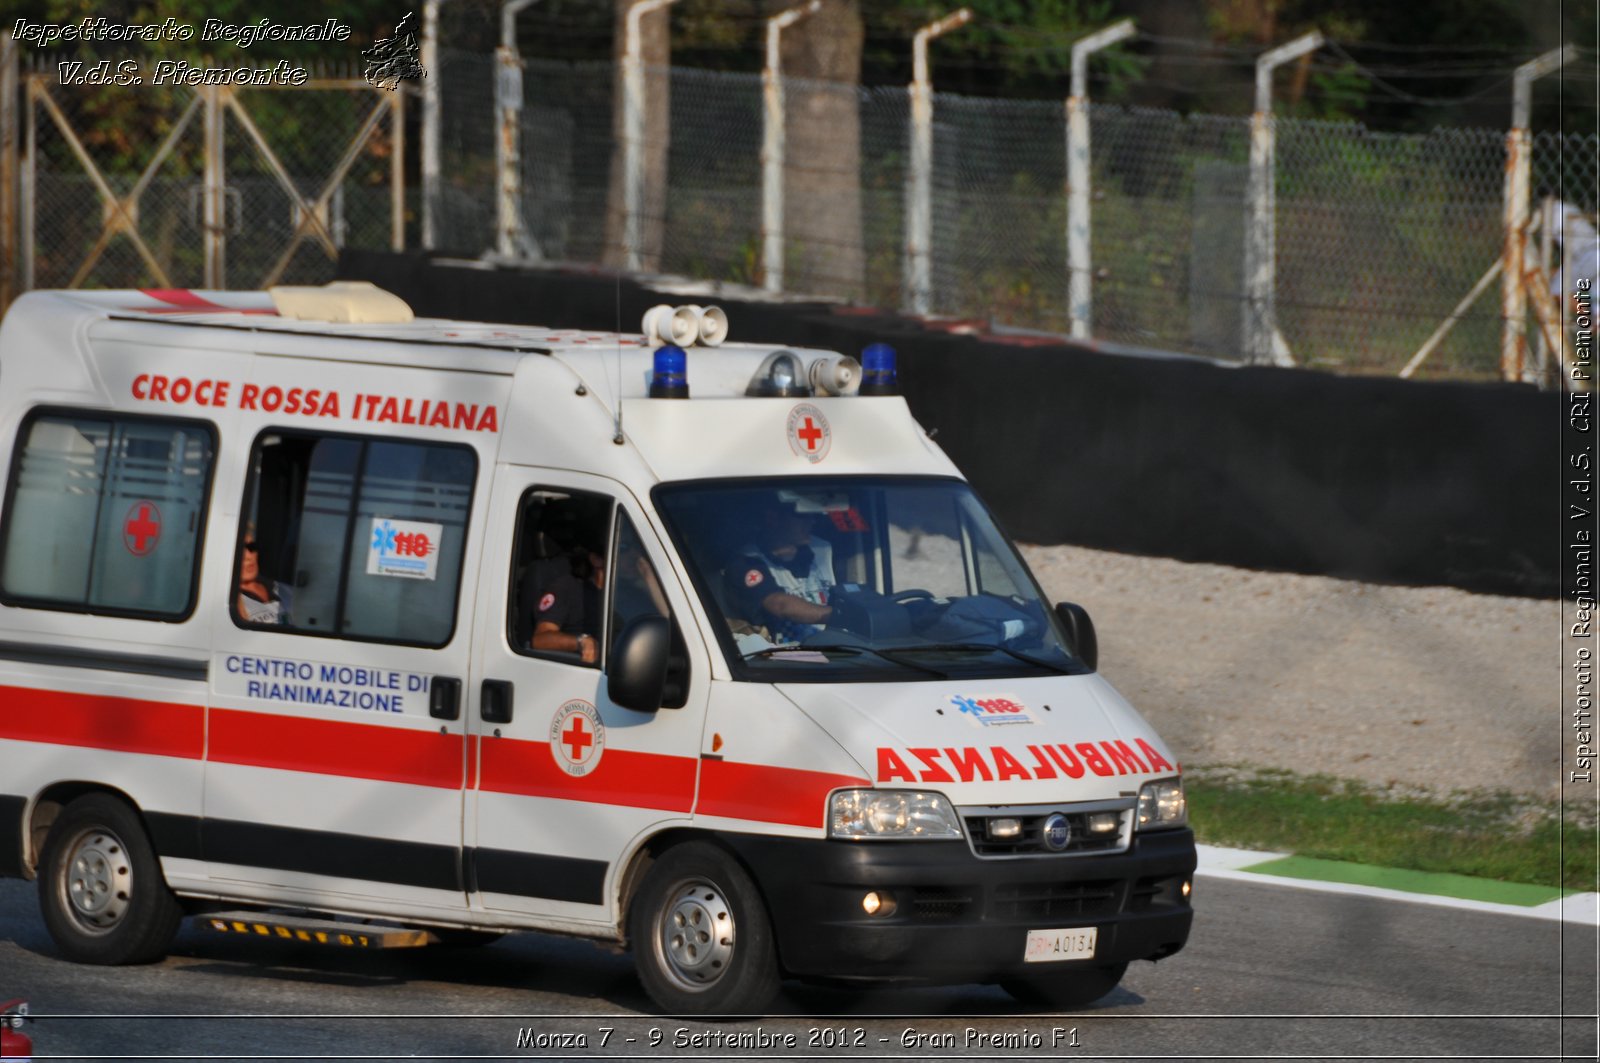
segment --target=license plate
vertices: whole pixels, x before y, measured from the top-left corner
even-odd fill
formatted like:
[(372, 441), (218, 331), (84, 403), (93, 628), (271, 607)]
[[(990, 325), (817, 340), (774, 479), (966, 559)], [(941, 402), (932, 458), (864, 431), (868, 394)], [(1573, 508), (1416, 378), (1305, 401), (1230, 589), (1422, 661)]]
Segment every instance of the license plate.
[(1027, 963), (1040, 963), (1093, 958), (1097, 935), (1097, 927), (1038, 930), (1028, 930), (1024, 959)]

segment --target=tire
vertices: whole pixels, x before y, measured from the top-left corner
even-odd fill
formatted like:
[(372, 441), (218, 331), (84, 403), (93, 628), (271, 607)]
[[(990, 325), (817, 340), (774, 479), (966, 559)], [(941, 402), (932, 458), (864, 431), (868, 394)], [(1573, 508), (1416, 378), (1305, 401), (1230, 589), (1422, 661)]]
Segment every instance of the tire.
[(647, 872), (629, 908), (629, 932), (639, 977), (650, 998), (666, 1013), (692, 1015), (749, 1015), (762, 1013), (778, 991), (780, 979), (770, 920), (753, 881), (740, 865), (719, 848), (704, 842), (688, 842), (667, 850)]
[(1125, 962), (1099, 967), (1062, 971), (1001, 981), (1000, 985), (1018, 1001), (1031, 1007), (1058, 1010), (1076, 1010), (1087, 1006), (1107, 995), (1119, 984), (1129, 965)]
[(42, 916), (50, 934), (65, 957), (76, 962), (101, 965), (135, 964), (159, 959), (172, 941), (184, 913), (168, 886), (140, 819), (126, 803), (104, 794), (89, 794), (70, 803), (51, 827), (43, 849), (38, 880)]

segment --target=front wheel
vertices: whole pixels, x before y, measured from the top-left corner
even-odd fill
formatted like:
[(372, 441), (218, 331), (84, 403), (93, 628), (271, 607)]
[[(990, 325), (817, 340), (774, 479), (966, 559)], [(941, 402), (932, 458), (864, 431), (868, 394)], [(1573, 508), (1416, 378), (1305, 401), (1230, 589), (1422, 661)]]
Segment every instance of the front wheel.
[(1128, 964), (1124, 962), (1100, 967), (1055, 972), (1002, 981), (1000, 986), (1022, 1003), (1031, 1007), (1059, 1010), (1075, 1010), (1086, 1006), (1110, 993), (1120, 982), (1126, 971)]
[(51, 826), (42, 854), (39, 877), (40, 904), (45, 925), (64, 956), (77, 962), (104, 965), (143, 963), (163, 956), (184, 914), (166, 884), (157, 859), (140, 819), (126, 803), (104, 794), (90, 794), (71, 802)]
[(692, 841), (667, 850), (648, 871), (632, 903), (628, 923), (639, 977), (651, 999), (668, 1014), (758, 1015), (777, 992), (780, 979), (770, 922), (754, 883), (740, 865), (717, 846)]

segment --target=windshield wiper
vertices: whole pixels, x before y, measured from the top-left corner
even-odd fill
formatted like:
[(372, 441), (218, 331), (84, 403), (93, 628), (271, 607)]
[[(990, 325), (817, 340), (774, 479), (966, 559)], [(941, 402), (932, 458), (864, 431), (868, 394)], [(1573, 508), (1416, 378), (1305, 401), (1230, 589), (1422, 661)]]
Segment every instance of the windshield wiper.
[(897, 647), (884, 653), (931, 652), (1000, 652), (1026, 664), (1059, 674), (1075, 674), (1067, 668), (1017, 651), (1002, 645), (979, 643), (931, 643), (929, 644), (906, 647)]
[(925, 665), (892, 657), (887, 652), (872, 647), (847, 644), (832, 644), (815, 646), (775, 646), (749, 652), (742, 655), (742, 660), (757, 658), (770, 658), (788, 654), (814, 654), (825, 658), (828, 653), (852, 655), (871, 654), (894, 664), (943, 679), (950, 678), (947, 673)]

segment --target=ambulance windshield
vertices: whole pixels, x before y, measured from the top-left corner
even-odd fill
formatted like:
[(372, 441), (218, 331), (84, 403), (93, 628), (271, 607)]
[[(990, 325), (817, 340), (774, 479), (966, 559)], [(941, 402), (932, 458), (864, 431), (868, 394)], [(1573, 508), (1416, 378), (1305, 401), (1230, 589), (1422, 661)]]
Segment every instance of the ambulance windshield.
[(1058, 623), (1020, 559), (968, 485), (958, 480), (899, 477), (806, 478), (802, 480), (697, 482), (659, 486), (654, 497), (711, 617), (736, 677), (750, 680), (820, 682), (1021, 676), (1087, 671), (1068, 649)]

